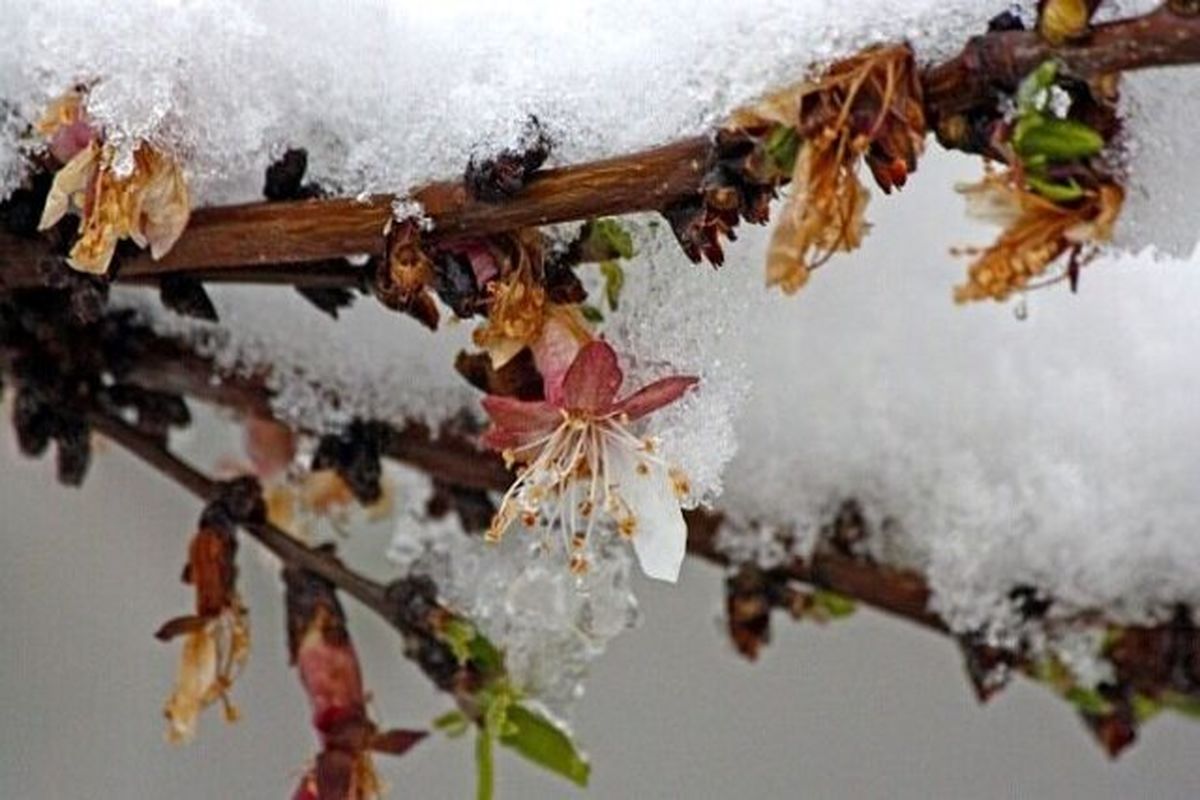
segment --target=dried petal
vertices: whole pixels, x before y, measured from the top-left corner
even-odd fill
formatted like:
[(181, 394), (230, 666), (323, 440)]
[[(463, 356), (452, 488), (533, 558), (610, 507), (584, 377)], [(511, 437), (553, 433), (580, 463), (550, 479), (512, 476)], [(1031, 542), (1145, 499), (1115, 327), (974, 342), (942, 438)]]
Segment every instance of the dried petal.
[(90, 146), (81, 150), (56, 173), (44, 206), (37, 230), (46, 230), (54, 226), (71, 208), (82, 209), (83, 205), (82, 197), (95, 176), (99, 147)]
[(547, 313), (547, 319), (539, 338), (532, 343), (531, 349), (536, 367), (542, 378), (544, 396), (550, 403), (561, 404), (563, 399), (563, 385), (567, 372), (584, 345), (593, 337), (577, 307), (552, 306)]
[(67, 164), (82, 150), (88, 147), (96, 137), (96, 132), (92, 127), (84, 108), (84, 92), (80, 90), (72, 90), (52, 101), (35, 126), (36, 131), (48, 141), (48, 150), (60, 164)]
[[(781, 124), (797, 127), (804, 143), (794, 163), (791, 193), (772, 238), (767, 264), (767, 283), (791, 294), (806, 284), (810, 271), (826, 261), (835, 253), (859, 248), (867, 226), (863, 219), (868, 195), (856, 173), (859, 159), (865, 160), (878, 184), (886, 192), (903, 185), (922, 151), (925, 128), (920, 82), (911, 50), (906, 46), (872, 48), (832, 65), (818, 81), (788, 90), (794, 99), (773, 96), (760, 107), (742, 110), (733, 118), (743, 125)], [(782, 116), (794, 108), (795, 117)]]
[(988, 173), (981, 183), (962, 188), (973, 207), (999, 211), (994, 218), (1008, 221), (1006, 227), (996, 242), (982, 252), (969, 269), (968, 283), (955, 288), (955, 300), (960, 303), (989, 298), (1000, 301), (1029, 286), (1031, 280), (1044, 273), (1051, 263), (1070, 250), (1077, 264), (1082, 246), (1093, 246), (1108, 240), (1123, 202), (1124, 192), (1117, 184), (1103, 183), (1071, 204), (1059, 204), (1024, 187), (1012, 171), (1004, 173)]

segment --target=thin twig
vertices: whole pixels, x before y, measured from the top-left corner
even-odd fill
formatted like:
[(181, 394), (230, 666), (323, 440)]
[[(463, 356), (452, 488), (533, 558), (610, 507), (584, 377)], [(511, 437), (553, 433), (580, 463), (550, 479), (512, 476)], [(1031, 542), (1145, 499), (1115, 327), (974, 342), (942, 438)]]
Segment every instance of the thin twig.
[[(244, 524), (246, 532), (287, 564), (316, 574), (386, 618), (391, 614), (386, 598), (386, 587), (355, 572), (327, 553), (309, 547), (271, 523)], [(97, 431), (205, 502), (217, 499), (221, 485), (168, 451), (159, 440), (144, 434), (117, 418), (100, 412), (87, 414), (88, 423)]]

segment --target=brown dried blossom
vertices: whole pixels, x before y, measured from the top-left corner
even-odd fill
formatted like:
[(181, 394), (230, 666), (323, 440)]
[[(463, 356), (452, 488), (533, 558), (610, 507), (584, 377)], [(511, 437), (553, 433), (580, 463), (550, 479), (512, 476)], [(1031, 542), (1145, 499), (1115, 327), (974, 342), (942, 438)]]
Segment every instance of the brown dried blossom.
[(181, 636), (185, 636), (176, 686), (164, 709), (168, 722), (167, 738), (173, 742), (186, 742), (194, 736), (199, 713), (217, 701), (222, 703), (227, 721), (236, 721), (239, 713), (228, 697), (229, 690), (248, 659), (250, 643), (247, 615), (236, 590), (236, 541), (232, 525), (207, 515), (190, 544), (188, 562), (182, 575), (185, 582), (195, 587), (195, 614), (170, 619), (155, 635), (165, 641)]
[(778, 285), (786, 293), (795, 293), (807, 282), (809, 272), (827, 261), (834, 253), (854, 250), (860, 245), (867, 226), (863, 218), (868, 195), (856, 172), (861, 158), (884, 193), (903, 186), (924, 146), (925, 124), (920, 81), (911, 50), (905, 45), (871, 48), (851, 58), (836, 62), (817, 80), (777, 94), (733, 117), (736, 124), (771, 123), (795, 128), (802, 143), (791, 174), (792, 190), (772, 237), (767, 264), (767, 285)]
[(388, 236), (387, 257), (377, 268), (373, 289), (376, 296), (385, 306), (406, 313), (431, 330), (437, 330), (440, 315), (431, 290), (434, 275), (432, 262), (422, 247), (419, 224), (410, 219), (393, 224)]
[(499, 265), (497, 270), (498, 276), (487, 284), (487, 321), (474, 331), (473, 338), (475, 344), (487, 352), (495, 369), (501, 368), (541, 336), (550, 305), (546, 290), (542, 284), (543, 252), (540, 234), (530, 229), (512, 234), (512, 257)]
[(94, 274), (106, 274), (119, 240), (128, 238), (141, 247), (150, 249), (152, 258), (159, 259), (170, 250), (187, 225), (190, 213), (190, 199), (182, 169), (174, 159), (143, 141), (134, 148), (130, 165), (119, 164), (118, 154), (88, 122), (82, 94), (76, 90), (53, 102), (37, 128), (46, 137), (51, 153), (66, 163), (55, 175), (39, 224), (40, 231), (52, 227), (70, 211), (82, 217), (79, 237), (66, 260), (73, 269)]
[(713, 143), (714, 157), (697, 194), (662, 210), (686, 256), (695, 263), (705, 260), (717, 267), (723, 263), (722, 239), (736, 240), (735, 229), (741, 219), (753, 224), (765, 224), (769, 216), (769, 207), (778, 187), (788, 177), (771, 153), (771, 136), (778, 126), (773, 123), (747, 117), (738, 122), (735, 116), (735, 123), (718, 130)]
[(978, 256), (969, 268), (968, 282), (955, 289), (955, 301), (961, 303), (989, 298), (999, 301), (1007, 299), (1012, 293), (1029, 288), (1031, 280), (1045, 273), (1050, 264), (1069, 252), (1072, 263), (1066, 275), (1072, 276), (1088, 256), (1084, 251), (1110, 239), (1124, 199), (1124, 190), (1113, 182), (1100, 182), (1093, 188), (1085, 190), (1078, 200), (1059, 204), (1027, 188), (1016, 170), (990, 172), (978, 183), (959, 188), (967, 199), (970, 215), (1001, 224), (1004, 229), (997, 241), (986, 249), (965, 249), (960, 252)]

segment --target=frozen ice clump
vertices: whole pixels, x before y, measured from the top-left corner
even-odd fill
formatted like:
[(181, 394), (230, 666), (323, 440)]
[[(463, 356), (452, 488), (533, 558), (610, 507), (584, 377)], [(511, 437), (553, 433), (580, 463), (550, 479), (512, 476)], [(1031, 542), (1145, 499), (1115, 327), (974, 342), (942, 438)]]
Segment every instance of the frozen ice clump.
[(428, 479), (409, 471), (406, 509), (398, 522), (389, 555), (401, 572), (427, 574), (436, 581), (445, 602), (471, 619), (489, 639), (504, 650), (507, 669), (519, 688), (535, 698), (560, 719), (569, 716), (573, 703), (581, 696), (589, 665), (604, 652), (610, 639), (637, 624), (638, 612), (630, 581), (630, 559), (625, 545), (611, 538), (596, 548), (587, 574), (576, 577), (567, 570), (565, 553), (539, 547), (539, 538), (515, 529), (498, 544), (486, 544), (481, 535), (467, 535), (452, 514), (432, 521), (419, 511), (426, 505), (410, 490), (424, 482), (426, 497), (431, 490)]

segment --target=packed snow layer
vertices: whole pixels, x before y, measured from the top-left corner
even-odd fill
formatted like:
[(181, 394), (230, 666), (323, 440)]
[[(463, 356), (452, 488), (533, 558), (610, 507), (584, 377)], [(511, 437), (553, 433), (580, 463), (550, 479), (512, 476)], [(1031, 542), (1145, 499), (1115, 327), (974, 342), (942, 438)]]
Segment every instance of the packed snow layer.
[[(126, 2), (91, 0), (3, 0), (0, 4), (0, 93), (26, 119), (34, 119), (48, 100), (80, 81), (95, 83), (89, 108), (116, 142), (149, 138), (183, 155), (200, 202), (254, 198), (269, 160), (288, 144), (308, 147), (314, 177), (349, 194), (367, 190), (402, 191), (425, 180), (458, 174), (475, 148), (494, 149), (515, 140), (532, 114), (557, 136), (557, 161), (568, 162), (630, 151), (703, 129), (733, 108), (776, 86), (801, 78), (812, 65), (873, 42), (909, 37), (925, 59), (945, 56), (1007, 4), (969, 0), (862, 0), (842, 4), (823, 0), (622, 0), (494, 2), (459, 0), (437, 3), (366, 0), (350, 3), (238, 0)], [(12, 158), (13, 136), (0, 128), (0, 180)]]
[[(1149, 256), (1100, 261), (1086, 271), (1079, 296), (1056, 289), (1028, 297), (1028, 319), (1017, 321), (1013, 305), (955, 308), (949, 294), (966, 267), (946, 254), (948, 244), (987, 243), (995, 231), (968, 227), (950, 184), (978, 176), (978, 163), (930, 154), (903, 195), (873, 200), (867, 216), (877, 224), (862, 253), (829, 262), (796, 299), (769, 294), (761, 286), (766, 230), (742, 230), (722, 271), (686, 264), (663, 228), (638, 221), (639, 257), (627, 266), (628, 287), (604, 331), (621, 350), (632, 386), (671, 371), (698, 374), (702, 390), (650, 421), (667, 454), (691, 475), (697, 499), (715, 500), (739, 519), (798, 529), (803, 543), (844, 497), (858, 497), (873, 520), (892, 522), (877, 554), (927, 571), (938, 608), (964, 630), (996, 620), (1008, 591), (1020, 582), (1049, 586), (1070, 607), (1106, 606), (1137, 616), (1173, 600), (1200, 601), (1200, 516), (1197, 393), (1200, 320), (1189, 301), (1200, 285), (1194, 262), (1149, 263)], [(267, 163), (286, 146), (306, 147), (313, 178), (341, 192), (394, 191), (459, 173), (470, 154), (504, 147), (534, 114), (555, 137), (557, 164), (622, 153), (702, 130), (741, 103), (869, 42), (908, 38), (924, 61), (946, 56), (1008, 3), (918, 0), (696, 2), (356, 3), (170, 2), (0, 1), (0, 195), (18, 179), (22, 129), (52, 97), (77, 81), (95, 81), (89, 108), (118, 144), (146, 137), (180, 155), (200, 203), (254, 199)], [(225, 323), (217, 328), (152, 311), (162, 329), (194, 335), (226, 365), (271, 366), (282, 412), (309, 425), (329, 425), (353, 415), (446, 418), (475, 400), (451, 367), (467, 326), (431, 333), (364, 300), (335, 325), (286, 289), (218, 289), (212, 291)], [(1117, 239), (1128, 250), (1153, 245), (1176, 259), (1191, 253), (1200, 226), (1189, 197), (1200, 149), (1191, 126), (1200, 113), (1194, 70), (1135, 75), (1127, 84), (1130, 194)], [(122, 297), (153, 310), (147, 294)]]
[[(1060, 284), (1011, 304), (953, 305), (949, 287), (963, 277), (965, 262), (946, 255), (947, 244), (985, 243), (996, 231), (985, 226), (946, 222), (959, 210), (948, 186), (978, 176), (979, 164), (962, 156), (928, 156), (911, 185), (898, 198), (876, 198), (867, 214), (876, 225), (861, 252), (831, 261), (795, 299), (760, 293), (742, 332), (753, 390), (737, 426), (738, 453), (726, 470), (723, 504), (744, 518), (798, 526), (803, 534), (828, 518), (844, 498), (860, 499), (877, 529), (890, 520), (877, 555), (923, 569), (935, 591), (934, 605), (962, 630), (979, 628), (1004, 612), (1006, 593), (1019, 584), (1049, 587), (1064, 609), (1103, 607), (1134, 618), (1174, 601), (1200, 602), (1200, 470), (1197, 349), (1200, 345), (1200, 262), (1154, 262), (1149, 256), (1101, 259), (1085, 269), (1076, 296)], [(757, 269), (763, 243), (747, 241), (735, 250), (735, 268)], [(1185, 207), (1173, 212), (1196, 223), (1195, 211)]]

